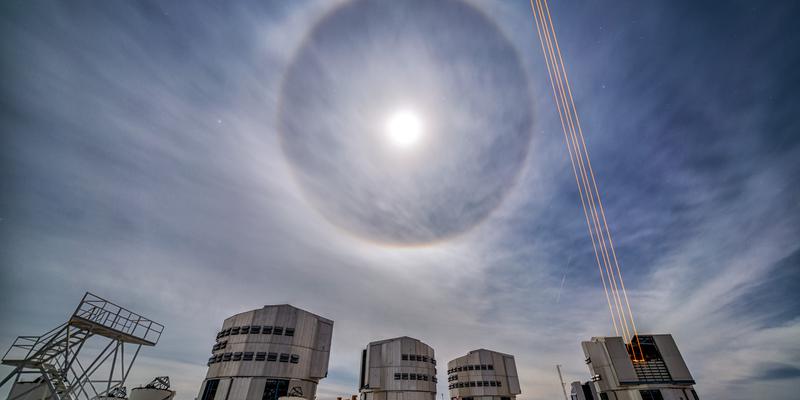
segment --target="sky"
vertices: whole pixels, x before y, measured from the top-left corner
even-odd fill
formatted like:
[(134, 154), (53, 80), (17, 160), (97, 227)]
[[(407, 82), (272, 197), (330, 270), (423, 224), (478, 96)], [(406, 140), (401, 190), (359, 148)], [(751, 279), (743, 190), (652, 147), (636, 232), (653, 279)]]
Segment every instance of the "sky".
[[(9, 346), (17, 335), (39, 335), (65, 321), (86, 291), (105, 297), (167, 326), (157, 346), (143, 350), (129, 379), (129, 388), (168, 374), (181, 400), (197, 396), (217, 330), (227, 316), (269, 304), (289, 303), (335, 320), (329, 374), (317, 388), (320, 400), (356, 393), (360, 351), (370, 341), (408, 334), (432, 346), (441, 362), (482, 347), (515, 355), (524, 400), (553, 399), (561, 396), (555, 364), (561, 364), (567, 382), (589, 378), (579, 342), (613, 332), (530, 10), (527, 1), (347, 2), (333, 0), (284, 2), (2, 2), (0, 14), (0, 127), (0, 346)], [(616, 2), (552, 1), (550, 7), (639, 332), (673, 334), (703, 399), (794, 399), (800, 380), (800, 239), (800, 58), (797, 2)], [(420, 142), (403, 149), (386, 140), (385, 121), (402, 110), (420, 119)], [(446, 372), (440, 367), (438, 393), (447, 393)]]

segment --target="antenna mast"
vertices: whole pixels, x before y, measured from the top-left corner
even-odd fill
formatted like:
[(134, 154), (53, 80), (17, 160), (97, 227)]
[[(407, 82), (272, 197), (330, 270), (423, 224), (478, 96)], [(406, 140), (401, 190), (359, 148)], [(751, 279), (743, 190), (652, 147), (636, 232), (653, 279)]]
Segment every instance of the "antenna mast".
[(566, 393), (565, 383), (564, 383), (561, 371), (561, 366), (557, 364), (556, 367), (558, 374), (562, 390), (564, 397), (565, 400), (569, 400)]

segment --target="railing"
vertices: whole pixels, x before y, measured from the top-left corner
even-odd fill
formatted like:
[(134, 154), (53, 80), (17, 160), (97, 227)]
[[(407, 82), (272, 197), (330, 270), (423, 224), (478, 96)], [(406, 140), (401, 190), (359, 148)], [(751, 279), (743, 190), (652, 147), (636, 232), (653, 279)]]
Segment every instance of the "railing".
[[(154, 344), (158, 342), (163, 331), (164, 326), (133, 312), (87, 292), (73, 314), (73, 318), (77, 318), (97, 324), (101, 326)], [(69, 340), (66, 331), (67, 322), (39, 336), (18, 336), (3, 356), (3, 361), (20, 360), (41, 361), (54, 352), (63, 351), (64, 342)], [(78, 332), (71, 334), (75, 337), (85, 338), (85, 334)]]
[(41, 342), (39, 336), (20, 336), (15, 339), (11, 346), (3, 356), (3, 360), (22, 360), (27, 358), (27, 356), (38, 351), (46, 342)]
[(40, 336), (20, 336), (15, 339), (11, 346), (3, 356), (3, 360), (23, 360), (28, 359), (31, 355), (35, 354), (47, 346), (55, 342), (58, 342), (57, 336), (62, 333), (62, 331), (66, 324), (63, 324)]
[(155, 344), (159, 340), (164, 328), (164, 326), (129, 310), (97, 296), (87, 291), (73, 315), (75, 317), (95, 323), (102, 326)]

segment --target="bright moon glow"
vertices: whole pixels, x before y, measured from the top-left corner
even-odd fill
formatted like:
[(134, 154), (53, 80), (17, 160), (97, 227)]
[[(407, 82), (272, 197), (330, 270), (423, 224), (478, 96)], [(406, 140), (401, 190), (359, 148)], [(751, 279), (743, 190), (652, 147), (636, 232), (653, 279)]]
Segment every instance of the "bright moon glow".
[(422, 135), (422, 123), (418, 115), (410, 111), (405, 110), (398, 111), (391, 115), (387, 122), (387, 132), (392, 143), (399, 147), (407, 148), (418, 142)]

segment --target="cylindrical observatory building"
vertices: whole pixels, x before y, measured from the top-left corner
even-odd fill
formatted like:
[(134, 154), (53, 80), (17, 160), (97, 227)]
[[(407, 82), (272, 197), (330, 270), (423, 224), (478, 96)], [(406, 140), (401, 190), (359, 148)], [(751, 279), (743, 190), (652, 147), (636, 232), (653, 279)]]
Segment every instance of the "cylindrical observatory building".
[(333, 321), (292, 306), (285, 304), (266, 306), (262, 308), (238, 314), (226, 319), (217, 335), (215, 344), (212, 349), (212, 355), (208, 360), (208, 371), (197, 398), (201, 400), (276, 400), (284, 395), (314, 399), (318, 382), (327, 376)]
[(405, 337), (396, 338), (372, 342), (362, 351), (360, 381), (360, 400), (435, 400), (436, 392), (436, 362), (433, 348), (417, 339)]
[(448, 376), (450, 395), (451, 399), (470, 400), (514, 400), (516, 396), (521, 393), (514, 357), (511, 355), (483, 349), (470, 351), (467, 355), (454, 359), (448, 363)]

